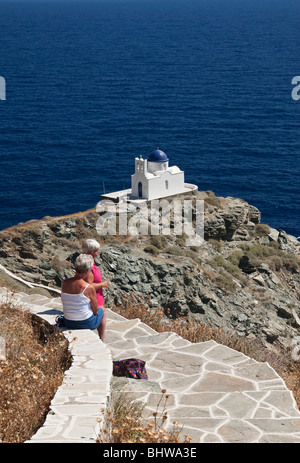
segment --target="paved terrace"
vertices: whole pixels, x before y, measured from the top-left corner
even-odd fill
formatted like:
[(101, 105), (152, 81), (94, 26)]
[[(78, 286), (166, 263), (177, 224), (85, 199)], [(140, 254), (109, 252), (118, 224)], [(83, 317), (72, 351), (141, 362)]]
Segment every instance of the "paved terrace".
[[(108, 320), (105, 344), (101, 342), (97, 334), (89, 330), (65, 331), (73, 358), (73, 364), (65, 374), (65, 378), (52, 401), (45, 423), (28, 442), (32, 443), (39, 442), (95, 442), (100, 431), (109, 401), (122, 389), (130, 398), (146, 402), (145, 417), (151, 417), (161, 396), (161, 389), (166, 389), (169, 396), (166, 408), (168, 412), (168, 426), (176, 419), (184, 426), (183, 433), (192, 436), (192, 443), (227, 443), (300, 442), (300, 414), (292, 394), (283, 381), (268, 364), (258, 362), (236, 351), (212, 341), (193, 344), (170, 332), (159, 334), (137, 319), (128, 320), (107, 309)], [(51, 299), (44, 296), (19, 293), (12, 296), (16, 302), (26, 306), (34, 313), (53, 324), (56, 316), (62, 309), (59, 296)], [(148, 381), (112, 377), (112, 360), (136, 357), (145, 360), (148, 374)], [(0, 288), (0, 299), (7, 299), (5, 288)]]

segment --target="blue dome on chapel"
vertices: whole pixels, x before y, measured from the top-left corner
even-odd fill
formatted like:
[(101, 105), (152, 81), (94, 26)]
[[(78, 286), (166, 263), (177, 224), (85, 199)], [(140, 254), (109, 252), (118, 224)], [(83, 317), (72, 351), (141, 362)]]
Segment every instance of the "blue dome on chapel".
[(164, 152), (158, 149), (154, 151), (149, 155), (148, 162), (158, 162), (156, 163), (164, 162), (169, 160)]

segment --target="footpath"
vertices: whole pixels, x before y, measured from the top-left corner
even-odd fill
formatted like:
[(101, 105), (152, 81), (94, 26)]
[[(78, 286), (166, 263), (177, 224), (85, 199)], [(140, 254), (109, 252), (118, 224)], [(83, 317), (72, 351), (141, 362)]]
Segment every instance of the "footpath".
[[(107, 308), (107, 326), (105, 343), (101, 342), (97, 334), (88, 330), (63, 331), (70, 344), (73, 362), (51, 403), (49, 412), (43, 425), (27, 443), (69, 443), (96, 442), (103, 425), (109, 402), (122, 390), (131, 399), (145, 402), (145, 419), (156, 410), (162, 389), (166, 389), (169, 398), (166, 407), (168, 417), (166, 425), (171, 427), (175, 419), (183, 426), (183, 433), (192, 437), (191, 443), (300, 443), (300, 414), (291, 391), (287, 389), (285, 383), (267, 363), (260, 363), (236, 351), (212, 341), (194, 344), (171, 332), (157, 333), (138, 319), (128, 320)], [(63, 313), (60, 297), (49, 298), (38, 294), (14, 293), (13, 300), (53, 325), (56, 315)], [(149, 381), (112, 377), (112, 361), (126, 358), (138, 358), (145, 361)], [(7, 299), (7, 290), (0, 287), (0, 302)]]

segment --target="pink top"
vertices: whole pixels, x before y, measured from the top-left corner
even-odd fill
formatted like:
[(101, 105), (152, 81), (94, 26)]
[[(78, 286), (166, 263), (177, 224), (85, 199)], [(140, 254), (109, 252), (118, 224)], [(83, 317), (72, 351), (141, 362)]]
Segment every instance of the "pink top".
[[(98, 283), (102, 282), (102, 278), (101, 273), (97, 267), (95, 263), (94, 262), (92, 269), (92, 270), (94, 277), (94, 283)], [(103, 291), (102, 288), (100, 288), (96, 290), (96, 295), (99, 308), (100, 307), (102, 307), (104, 303)]]

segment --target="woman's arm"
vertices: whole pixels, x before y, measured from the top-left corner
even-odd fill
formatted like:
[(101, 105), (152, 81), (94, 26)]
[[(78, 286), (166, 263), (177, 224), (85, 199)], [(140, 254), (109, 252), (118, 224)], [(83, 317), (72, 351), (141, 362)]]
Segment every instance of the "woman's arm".
[(108, 281), (104, 281), (100, 283), (93, 283), (93, 287), (94, 286), (96, 290), (100, 288), (107, 288), (109, 287), (109, 283)]
[(95, 315), (98, 313), (99, 309), (97, 301), (96, 292), (95, 288), (93, 286), (89, 286), (85, 291), (85, 293), (84, 293), (90, 300), (92, 310), (94, 315)]
[(107, 281), (105, 281), (97, 283), (94, 282), (94, 275), (92, 271), (90, 271), (85, 279), (86, 282), (90, 284), (97, 290), (101, 288), (108, 288), (109, 286), (109, 282)]

